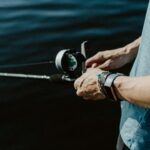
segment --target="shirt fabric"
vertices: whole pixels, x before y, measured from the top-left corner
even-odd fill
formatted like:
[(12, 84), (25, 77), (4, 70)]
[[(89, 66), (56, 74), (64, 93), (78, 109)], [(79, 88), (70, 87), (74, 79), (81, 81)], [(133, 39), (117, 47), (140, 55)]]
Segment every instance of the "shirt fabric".
[[(121, 114), (120, 133), (124, 143), (132, 150), (150, 150), (150, 109), (138, 106), (130, 103), (126, 101), (122, 101), (121, 104), (122, 116)], [(141, 76), (150, 75), (150, 6), (149, 4), (146, 17), (142, 34), (142, 39), (140, 47), (135, 61), (131, 71), (130, 74), (130, 76)]]

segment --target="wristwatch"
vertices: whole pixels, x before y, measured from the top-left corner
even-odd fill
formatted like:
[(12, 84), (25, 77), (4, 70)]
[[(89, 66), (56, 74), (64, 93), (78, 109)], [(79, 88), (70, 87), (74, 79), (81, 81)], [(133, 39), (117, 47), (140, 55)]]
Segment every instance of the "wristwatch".
[(114, 80), (119, 76), (124, 76), (124, 74), (120, 73), (110, 73), (109, 71), (106, 71), (102, 72), (97, 74), (97, 75), (99, 83), (99, 85), (103, 94), (105, 95), (105, 97), (113, 101), (120, 101), (120, 100), (117, 96), (115, 90), (115, 88), (113, 84)]

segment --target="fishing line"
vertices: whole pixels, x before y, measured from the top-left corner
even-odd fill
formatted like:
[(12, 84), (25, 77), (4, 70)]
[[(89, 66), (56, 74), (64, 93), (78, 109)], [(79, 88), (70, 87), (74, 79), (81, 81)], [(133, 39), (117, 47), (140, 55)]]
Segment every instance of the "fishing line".
[(25, 67), (36, 66), (41, 65), (52, 64), (56, 63), (53, 61), (46, 61), (42, 62), (30, 63), (16, 64), (11, 64), (3, 66), (0, 66), (0, 68), (7, 68), (5, 67), (10, 68), (12, 67), (13, 68), (21, 67)]

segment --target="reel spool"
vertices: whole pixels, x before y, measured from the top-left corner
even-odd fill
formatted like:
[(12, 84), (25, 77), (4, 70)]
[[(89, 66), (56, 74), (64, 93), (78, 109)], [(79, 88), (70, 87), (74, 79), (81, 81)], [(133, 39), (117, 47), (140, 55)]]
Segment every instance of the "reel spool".
[(64, 50), (59, 51), (57, 55), (56, 54), (55, 64), (57, 69), (62, 72), (66, 75), (66, 77), (73, 79), (77, 78), (82, 73), (82, 69), (83, 63), (84, 63), (86, 59), (84, 55), (80, 52), (76, 52), (75, 50), (66, 49)]

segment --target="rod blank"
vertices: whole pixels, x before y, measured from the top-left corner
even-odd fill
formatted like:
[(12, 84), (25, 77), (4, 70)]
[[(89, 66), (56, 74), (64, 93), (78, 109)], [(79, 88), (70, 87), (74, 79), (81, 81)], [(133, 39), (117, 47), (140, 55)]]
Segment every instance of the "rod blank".
[(61, 74), (54, 74), (49, 76), (45, 75), (40, 75), (26, 74), (12, 73), (8, 73), (0, 72), (0, 77), (13, 78), (17, 78), (30, 79), (34, 79), (45, 80), (49, 80), (51, 82), (63, 82), (61, 81), (65, 82), (63, 81), (68, 82), (72, 82), (76, 79), (72, 79), (65, 75)]
[(25, 74), (11, 73), (0, 73), (0, 76), (3, 77), (10, 77), (19, 78), (23, 78), (28, 79), (26, 78), (31, 79), (37, 79), (50, 80), (51, 77), (49, 76), (43, 75), (39, 75)]

